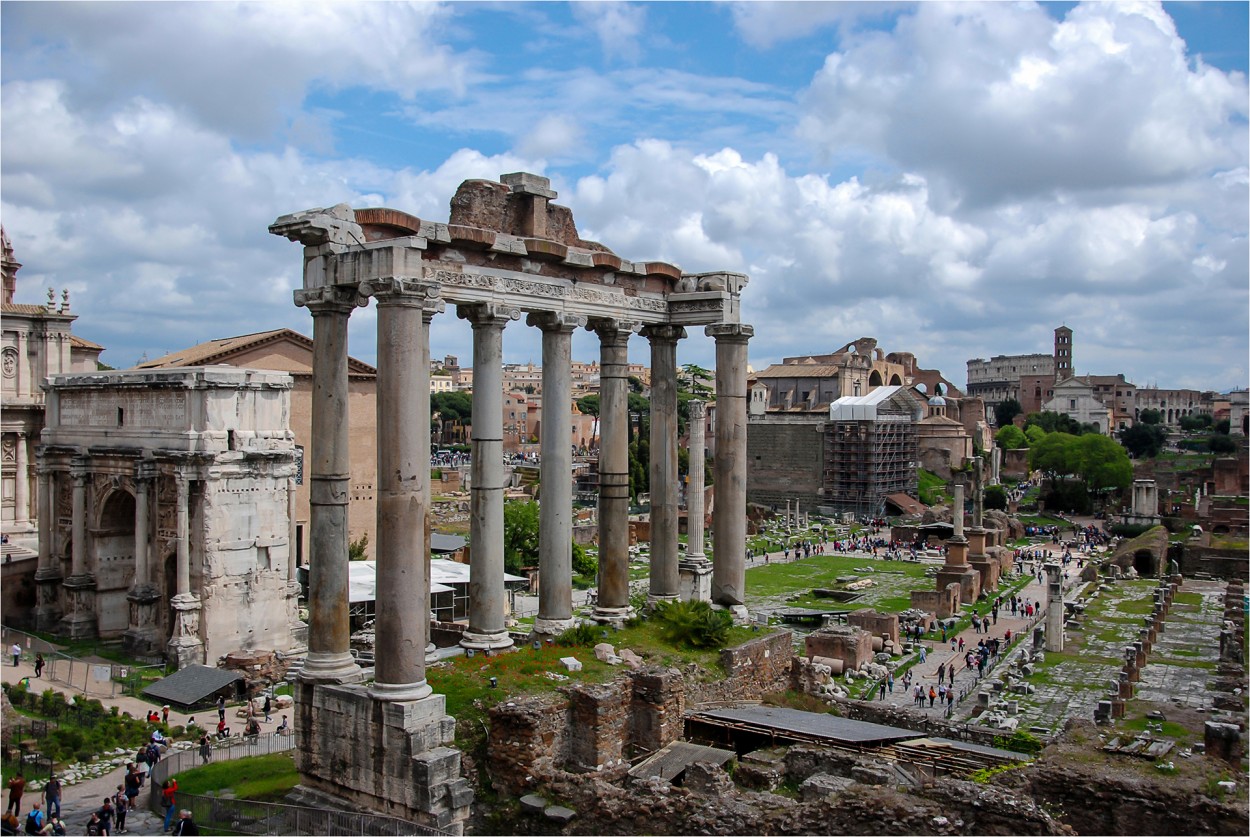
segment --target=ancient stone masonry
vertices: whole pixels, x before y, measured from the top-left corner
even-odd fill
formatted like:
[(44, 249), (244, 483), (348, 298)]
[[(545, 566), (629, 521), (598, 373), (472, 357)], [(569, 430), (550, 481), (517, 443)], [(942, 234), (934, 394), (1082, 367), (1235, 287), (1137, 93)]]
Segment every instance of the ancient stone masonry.
[(289, 420), (290, 375), (227, 367), (187, 367), (168, 370), (122, 371), (54, 376), (47, 385), (47, 425), (39, 451), (40, 505), (50, 513), (42, 518), (47, 537), (41, 539), (36, 618), (39, 627), (74, 637), (120, 638), (137, 655), (167, 654), (180, 666), (214, 661), (234, 651), (302, 652), (302, 625), (297, 621), (295, 568), (290, 543), (289, 506), (296, 466)]
[[(653, 371), (652, 484), (663, 486), (653, 497), (651, 599), (707, 598), (741, 616), (745, 575), (746, 347), (753, 330), (740, 322), (740, 296), (748, 277), (730, 272), (686, 274), (666, 262), (627, 262), (599, 244), (579, 238), (570, 210), (550, 203), (556, 196), (546, 178), (519, 172), (493, 181), (467, 180), (452, 199), (449, 223), (430, 222), (386, 207), (354, 210), (345, 205), (282, 216), (269, 231), (305, 245), (303, 283), (294, 300), (313, 314), (314, 347), (310, 525), (309, 652), (302, 674), (299, 767), (308, 788), (336, 795), (353, 807), (385, 810), (424, 824), (458, 831), (470, 802), (455, 781), (459, 755), (444, 747), (441, 697), (430, 694), (424, 670), (429, 590), (419, 563), (429, 558), (421, 533), (430, 502), (425, 447), (430, 436), (419, 403), (428, 389), (428, 323), (449, 304), (473, 327), (474, 386), (469, 625), (460, 645), (492, 654), (512, 645), (504, 625), (501, 387), (503, 331), (516, 319), (543, 330), (543, 399), (569, 401), (571, 330), (585, 326), (600, 339), (599, 596), (593, 617), (604, 623), (629, 619), (627, 340), (638, 331), (651, 342)], [(353, 308), (378, 301), (378, 589), (391, 591), (377, 600), (377, 681), (367, 689), (349, 652), (346, 505), (350, 467), (346, 434), (347, 322)], [(688, 326), (701, 325), (716, 344), (714, 558), (708, 572), (698, 544), (681, 562), (677, 548), (675, 351)], [(557, 634), (572, 620), (568, 439), (544, 432), (540, 545), (541, 596), (536, 631)], [(400, 760), (371, 774), (335, 769), (340, 757), (363, 763), (373, 760), (369, 748), (395, 736), (403, 745), (387, 754)], [(414, 776), (408, 768), (437, 752), (438, 768), (420, 771), (418, 793), (390, 795), (387, 782)]]

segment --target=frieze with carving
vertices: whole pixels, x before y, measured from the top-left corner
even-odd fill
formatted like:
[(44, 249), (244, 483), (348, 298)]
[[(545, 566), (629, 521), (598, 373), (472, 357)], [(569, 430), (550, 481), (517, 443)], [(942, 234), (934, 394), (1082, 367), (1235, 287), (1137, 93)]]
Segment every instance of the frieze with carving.
[(11, 435), (5, 435), (0, 446), (0, 460), (5, 464), (13, 464), (16, 460), (16, 452), (15, 437)]
[(426, 278), (445, 284), (456, 286), (489, 289), (495, 289), (497, 284), (495, 277), (478, 274), (469, 274), (443, 270), (433, 270), (427, 269)]
[(18, 354), (17, 350), (11, 347), (6, 347), (0, 355), (0, 368), (5, 378), (12, 378), (16, 376), (18, 361)]

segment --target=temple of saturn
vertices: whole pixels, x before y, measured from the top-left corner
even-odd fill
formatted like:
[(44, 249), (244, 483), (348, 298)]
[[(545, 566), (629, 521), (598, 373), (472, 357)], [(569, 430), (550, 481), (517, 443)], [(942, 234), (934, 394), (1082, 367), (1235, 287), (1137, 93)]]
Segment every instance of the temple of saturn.
[[(539, 565), (542, 581), (535, 631), (552, 635), (573, 624), (571, 552), (571, 446), (567, 423), (557, 418), (569, 413), (571, 333), (582, 326), (599, 336), (601, 365), (598, 601), (592, 618), (605, 624), (629, 619), (627, 340), (638, 331), (650, 342), (652, 378), (651, 464), (652, 508), (649, 599), (656, 601), (696, 596), (744, 616), (747, 344), (753, 328), (740, 322), (740, 295), (748, 277), (732, 273), (685, 274), (665, 262), (627, 262), (597, 243), (579, 239), (570, 210), (550, 203), (556, 196), (546, 178), (518, 172), (494, 181), (466, 180), (452, 199), (449, 223), (429, 222), (392, 209), (319, 208), (277, 218), (269, 232), (304, 244), (303, 286), (294, 297), (314, 318), (308, 654), (297, 685), (298, 764), (306, 793), (328, 795), (348, 805), (458, 832), (468, 814), (473, 792), (459, 774), (460, 753), (451, 748), (455, 725), (425, 677), (429, 621), (427, 518), (429, 503), (429, 325), (449, 302), (472, 328), (474, 377), (472, 434), (469, 622), (461, 644), (473, 652), (496, 653), (513, 645), (505, 626), (502, 424), (502, 338), (505, 327), (525, 314), (525, 324), (542, 330), (543, 403)], [(347, 341), (349, 315), (372, 298), (377, 302), (378, 425), (376, 663), (373, 682), (367, 686), (349, 651), (347, 504), (348, 500)], [(687, 554), (678, 549), (677, 344), (695, 324), (716, 341), (713, 560), (702, 556), (702, 525), (691, 525)], [(702, 485), (702, 456), (691, 451), (691, 485)], [(703, 509), (689, 508), (690, 521), (703, 521)], [(694, 420), (691, 432), (702, 436), (702, 421)]]

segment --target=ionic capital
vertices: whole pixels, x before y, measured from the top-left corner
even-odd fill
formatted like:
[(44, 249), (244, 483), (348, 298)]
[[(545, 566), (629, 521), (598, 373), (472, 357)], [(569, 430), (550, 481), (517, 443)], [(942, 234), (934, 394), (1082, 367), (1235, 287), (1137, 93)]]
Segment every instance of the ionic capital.
[(434, 313), (443, 311), (446, 305), (441, 299), (441, 284), (420, 279), (394, 277), (365, 280), (359, 284), (359, 293), (364, 297), (375, 297), (379, 306), (388, 305), (436, 309)]
[(642, 328), (641, 335), (653, 344), (662, 343), (674, 344), (678, 341), (688, 336), (685, 328), (679, 325), (661, 324), (651, 324)]
[(356, 307), (365, 307), (368, 303), (367, 297), (361, 296), (356, 286), (326, 285), (312, 288), (294, 290), (294, 304), (298, 307), (305, 307), (315, 316), (327, 314), (337, 314), (348, 317)]
[(555, 332), (570, 334), (578, 328), (584, 327), (587, 322), (587, 317), (581, 315), (567, 314), (556, 312), (545, 311), (528, 313), (525, 324), (532, 327), (536, 327), (545, 332)]
[(705, 335), (714, 338), (717, 342), (736, 343), (746, 344), (749, 339), (754, 335), (754, 327), (748, 324), (732, 323), (709, 324), (705, 328)]
[(480, 303), (469, 305), (457, 305), (457, 316), (468, 321), (474, 329), (483, 328), (495, 328), (501, 330), (511, 321), (518, 320), (520, 316), (520, 309), (491, 303)]
[(631, 335), (638, 333), (641, 329), (641, 323), (607, 318), (596, 318), (588, 321), (586, 327), (588, 331), (594, 331), (599, 337), (602, 344), (609, 345), (625, 345)]

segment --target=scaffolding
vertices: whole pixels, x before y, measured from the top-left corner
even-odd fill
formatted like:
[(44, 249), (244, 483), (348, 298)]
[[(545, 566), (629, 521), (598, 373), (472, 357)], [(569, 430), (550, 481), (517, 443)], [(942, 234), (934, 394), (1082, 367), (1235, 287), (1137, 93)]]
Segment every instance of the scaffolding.
[(859, 517), (884, 515), (885, 496), (899, 491), (915, 496), (917, 488), (918, 448), (915, 405), (891, 399), (878, 399), (869, 410), (831, 409), (831, 420), (826, 424), (824, 449), (826, 453), (823, 486), (824, 502), (840, 512), (851, 511)]

